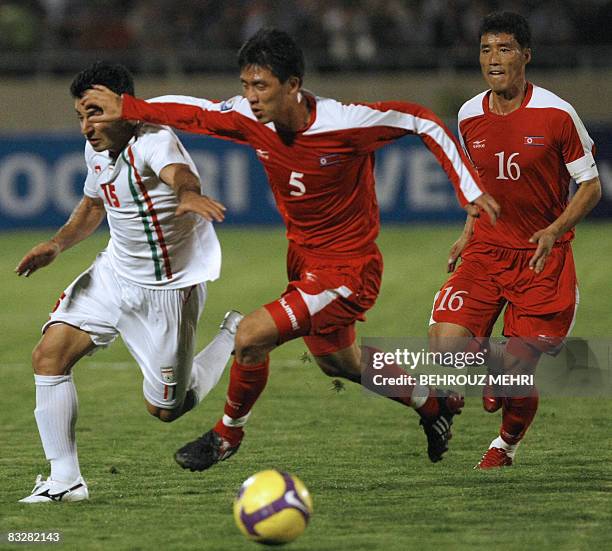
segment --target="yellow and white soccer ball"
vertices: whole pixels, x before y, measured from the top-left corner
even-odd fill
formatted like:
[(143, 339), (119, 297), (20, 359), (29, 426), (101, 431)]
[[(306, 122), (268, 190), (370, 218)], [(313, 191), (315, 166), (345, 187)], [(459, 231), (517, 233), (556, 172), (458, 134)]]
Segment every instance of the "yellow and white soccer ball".
[(243, 484), (235, 500), (233, 509), (235, 522), (243, 534), (249, 539), (263, 544), (276, 545), (291, 542), (305, 530), (313, 510), (311, 497), (307, 489), (301, 480), (295, 476), (276, 470), (266, 470), (257, 473), (248, 478)]

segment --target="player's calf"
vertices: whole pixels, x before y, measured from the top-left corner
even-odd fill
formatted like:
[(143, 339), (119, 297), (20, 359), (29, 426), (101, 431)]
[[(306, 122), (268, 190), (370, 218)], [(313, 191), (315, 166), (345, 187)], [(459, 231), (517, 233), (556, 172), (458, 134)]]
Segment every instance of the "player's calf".
[(344, 349), (325, 355), (315, 355), (314, 357), (320, 369), (329, 377), (341, 377), (357, 383), (361, 383), (361, 351), (358, 345), (354, 342), (352, 345)]

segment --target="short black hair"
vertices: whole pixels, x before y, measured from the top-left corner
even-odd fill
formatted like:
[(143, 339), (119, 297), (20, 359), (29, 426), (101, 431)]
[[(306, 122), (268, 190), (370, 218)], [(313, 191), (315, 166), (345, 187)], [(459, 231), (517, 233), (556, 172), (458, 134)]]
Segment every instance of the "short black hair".
[(77, 74), (74, 78), (70, 86), (70, 92), (74, 98), (81, 98), (87, 90), (92, 88), (96, 84), (104, 85), (119, 95), (126, 93), (134, 96), (134, 83), (133, 76), (127, 68), (119, 64), (113, 64), (102, 61), (97, 61), (87, 68)]
[(479, 30), (479, 40), (484, 34), (491, 33), (496, 34), (505, 33), (513, 35), (516, 40), (522, 48), (531, 48), (531, 31), (528, 22), (522, 15), (512, 12), (493, 12), (484, 17)]
[(274, 28), (262, 28), (243, 44), (238, 53), (238, 65), (241, 70), (250, 65), (256, 65), (267, 68), (283, 83), (292, 76), (298, 77), (302, 83), (304, 72), (304, 58), (302, 50), (288, 33)]

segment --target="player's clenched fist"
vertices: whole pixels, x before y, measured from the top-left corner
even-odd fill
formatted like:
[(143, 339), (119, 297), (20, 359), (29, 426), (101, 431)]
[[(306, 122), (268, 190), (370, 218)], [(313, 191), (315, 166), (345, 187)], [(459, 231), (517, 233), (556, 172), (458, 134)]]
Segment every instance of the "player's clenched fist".
[(60, 246), (55, 242), (53, 240), (41, 243), (31, 249), (22, 259), (15, 269), (16, 275), (27, 277), (40, 268), (48, 265), (58, 256), (61, 251)]

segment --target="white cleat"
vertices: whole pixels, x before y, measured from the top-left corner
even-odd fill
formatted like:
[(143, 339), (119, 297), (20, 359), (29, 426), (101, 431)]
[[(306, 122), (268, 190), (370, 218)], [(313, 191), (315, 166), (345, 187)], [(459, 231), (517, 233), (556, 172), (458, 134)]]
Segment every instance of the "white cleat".
[(224, 318), (220, 326), (221, 330), (226, 329), (231, 335), (235, 335), (239, 324), (244, 317), (244, 315), (238, 311), (234, 310), (231, 310), (226, 313)]
[(63, 502), (75, 502), (89, 499), (88, 486), (81, 476), (73, 482), (69, 484), (53, 480), (50, 478), (43, 482), (42, 476), (38, 474), (32, 494), (18, 501), (21, 503), (40, 503)]

